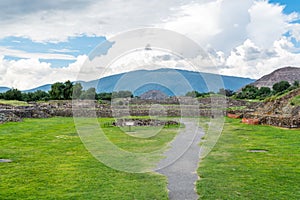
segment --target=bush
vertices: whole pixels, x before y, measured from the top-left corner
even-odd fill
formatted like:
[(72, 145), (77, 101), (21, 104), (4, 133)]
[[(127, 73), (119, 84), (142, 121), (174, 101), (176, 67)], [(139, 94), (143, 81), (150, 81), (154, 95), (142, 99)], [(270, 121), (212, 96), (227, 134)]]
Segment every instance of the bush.
[(273, 86), (273, 89), (275, 94), (281, 93), (287, 90), (291, 85), (290, 86), (289, 82), (285, 81), (281, 81), (277, 83), (276, 82)]

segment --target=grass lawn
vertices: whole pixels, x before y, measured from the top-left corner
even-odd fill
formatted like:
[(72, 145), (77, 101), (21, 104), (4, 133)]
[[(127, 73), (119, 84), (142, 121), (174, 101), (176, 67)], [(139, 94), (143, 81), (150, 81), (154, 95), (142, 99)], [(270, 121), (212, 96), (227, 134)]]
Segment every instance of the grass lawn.
[[(166, 178), (161, 175), (153, 173), (139, 173), (141, 174), (127, 173), (114, 170), (106, 166), (94, 158), (85, 148), (76, 132), (72, 118), (50, 118), (48, 119), (26, 119), (22, 122), (18, 123), (8, 123), (0, 125), (0, 158), (14, 160), (10, 163), (0, 163), (0, 199), (131, 199), (167, 199)], [(150, 138), (143, 138), (129, 137), (128, 135), (121, 133), (117, 127), (102, 128), (108, 130), (107, 137), (126, 150), (139, 151), (151, 151), (164, 146), (174, 138), (177, 128), (173, 127), (165, 128), (158, 134)], [(99, 121), (103, 124), (112, 119), (102, 119)]]
[(0, 99), (0, 104), (5, 104), (15, 106), (28, 106), (29, 104), (27, 102), (14, 100), (6, 100)]
[[(218, 142), (215, 147), (206, 158), (201, 161), (198, 171), (200, 179), (197, 183), (197, 190), (201, 199), (259, 199), (300, 199), (300, 130), (290, 130), (267, 126), (256, 126), (241, 124), (240, 120), (230, 119), (226, 119), (226, 121), (223, 132)], [(254, 150), (264, 150), (267, 152), (257, 152)]]

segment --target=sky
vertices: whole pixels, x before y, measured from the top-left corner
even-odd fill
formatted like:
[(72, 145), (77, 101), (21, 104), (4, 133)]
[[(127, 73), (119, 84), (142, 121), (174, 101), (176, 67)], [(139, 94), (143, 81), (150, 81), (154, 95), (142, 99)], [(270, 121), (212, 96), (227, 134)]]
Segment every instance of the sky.
[[(193, 40), (206, 51), (219, 74), (252, 78), (256, 79), (279, 68), (286, 66), (300, 67), (300, 4), (295, 0), (181, 0), (148, 1), (144, 0), (66, 0), (46, 1), (34, 0), (12, 0), (8, 1), (0, 1), (0, 86), (14, 87), (21, 90), (30, 89), (45, 84), (68, 80), (75, 81), (82, 66), (89, 58), (91, 52), (101, 43), (108, 41), (116, 35), (139, 28), (152, 27), (173, 31)], [(164, 62), (167, 55), (161, 52), (150, 56), (142, 53), (138, 54), (142, 59), (147, 60), (147, 69), (151, 69), (150, 63), (154, 63), (161, 57), (162, 67), (178, 68), (178, 59), (174, 59)], [(125, 59), (117, 61), (119, 68), (110, 71), (107, 75), (134, 70), (137, 63), (134, 59), (137, 55), (132, 54)], [(100, 78), (101, 72), (93, 73), (91, 79)], [(108, 45), (106, 51), (110, 51), (113, 45)], [(214, 72), (207, 67), (203, 71)]]

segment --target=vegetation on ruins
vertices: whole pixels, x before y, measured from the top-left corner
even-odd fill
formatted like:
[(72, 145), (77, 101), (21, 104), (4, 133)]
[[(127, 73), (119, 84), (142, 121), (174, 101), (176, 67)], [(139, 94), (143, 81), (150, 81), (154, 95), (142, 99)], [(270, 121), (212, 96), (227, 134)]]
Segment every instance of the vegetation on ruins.
[(281, 95), (298, 88), (299, 87), (299, 83), (300, 82), (296, 81), (291, 85), (289, 82), (285, 81), (281, 81), (276, 83), (275, 83), (272, 88), (272, 89), (268, 87), (261, 87), (259, 88), (251, 84), (246, 86), (239, 92), (235, 95), (235, 98), (239, 99), (243, 99), (264, 100), (269, 97), (273, 96), (277, 96)]

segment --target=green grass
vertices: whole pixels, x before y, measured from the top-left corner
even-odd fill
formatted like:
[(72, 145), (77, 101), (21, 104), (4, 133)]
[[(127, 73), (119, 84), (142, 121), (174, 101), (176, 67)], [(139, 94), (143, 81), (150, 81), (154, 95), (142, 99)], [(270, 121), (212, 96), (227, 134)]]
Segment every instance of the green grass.
[(27, 102), (14, 100), (4, 100), (0, 99), (0, 104), (5, 104), (15, 106), (28, 106), (29, 104)]
[[(8, 123), (0, 125), (0, 158), (5, 159), (12, 159), (13, 163), (0, 163), (0, 199), (131, 199), (167, 199), (166, 178), (161, 175), (153, 173), (141, 173), (137, 174), (118, 171), (110, 168), (106, 166), (93, 157), (85, 148), (76, 132), (72, 118), (52, 118), (48, 119), (26, 119), (22, 122), (18, 123)], [(105, 122), (111, 121), (111, 119), (100, 119), (101, 125), (105, 131), (106, 136), (117, 145), (126, 150), (131, 151), (146, 152), (158, 149), (165, 145), (172, 140), (176, 133), (177, 129), (172, 127), (163, 129), (159, 134), (149, 138), (139, 138), (131, 137), (121, 132), (119, 128), (115, 127), (103, 127)]]
[(296, 96), (291, 100), (291, 105), (299, 106), (300, 104), (300, 95)]
[[(197, 183), (197, 190), (201, 199), (258, 199), (300, 199), (300, 130), (290, 130), (267, 126), (254, 126), (241, 124), (240, 120), (230, 119), (226, 119), (224, 130), (217, 144), (210, 154), (200, 162), (200, 166), (198, 172), (200, 179)], [(265, 150), (268, 152), (247, 152), (250, 150)]]
[(226, 110), (231, 111), (243, 110), (248, 107), (244, 106), (232, 106), (234, 107), (230, 107), (226, 108)]

